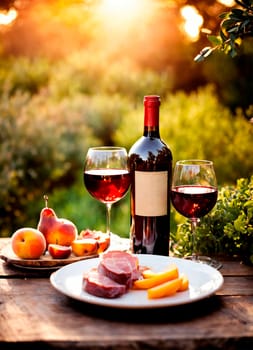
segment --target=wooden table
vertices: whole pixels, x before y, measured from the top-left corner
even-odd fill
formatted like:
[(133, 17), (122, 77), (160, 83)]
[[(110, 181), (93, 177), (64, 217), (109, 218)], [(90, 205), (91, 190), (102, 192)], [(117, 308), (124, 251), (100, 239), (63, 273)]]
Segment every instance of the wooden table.
[[(48, 276), (19, 270), (12, 267), (1, 261), (0, 266), (0, 346), (1, 350), (18, 349), (30, 350), (51, 349), (58, 349), (121, 350), (158, 349), (189, 350), (198, 349), (253, 350), (253, 268), (236, 261), (224, 261), (221, 271), (224, 277), (225, 282), (222, 288), (212, 297), (195, 303), (177, 307), (153, 310), (120, 310), (94, 306), (72, 300), (56, 291), (51, 285)], [(0, 248), (6, 243), (6, 239), (0, 239)]]

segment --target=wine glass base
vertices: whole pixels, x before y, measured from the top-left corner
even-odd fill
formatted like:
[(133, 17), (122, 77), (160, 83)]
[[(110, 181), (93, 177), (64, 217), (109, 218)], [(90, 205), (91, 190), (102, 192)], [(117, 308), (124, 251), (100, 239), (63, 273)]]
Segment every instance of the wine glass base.
[(210, 257), (206, 256), (196, 255), (192, 255), (194, 256), (187, 256), (183, 258), (199, 263), (206, 264), (218, 270), (222, 268), (222, 263)]

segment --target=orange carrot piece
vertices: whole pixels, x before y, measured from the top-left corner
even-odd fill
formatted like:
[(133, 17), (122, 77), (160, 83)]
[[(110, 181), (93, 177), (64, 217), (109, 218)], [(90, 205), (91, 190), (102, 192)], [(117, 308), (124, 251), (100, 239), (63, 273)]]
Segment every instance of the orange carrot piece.
[(180, 277), (169, 281), (168, 281), (159, 285), (154, 287), (147, 290), (148, 298), (150, 299), (154, 299), (166, 297), (173, 295), (179, 290), (182, 284), (182, 278)]
[(172, 264), (169, 269), (163, 272), (160, 272), (156, 273), (151, 277), (138, 280), (134, 281), (133, 288), (136, 289), (148, 289), (154, 287), (163, 283), (167, 281), (174, 280), (172, 279), (178, 278), (179, 274), (177, 266), (174, 264)]
[(187, 290), (189, 287), (189, 281), (188, 277), (184, 274), (181, 274), (180, 277), (182, 278), (182, 282), (181, 286), (178, 291), (179, 292)]

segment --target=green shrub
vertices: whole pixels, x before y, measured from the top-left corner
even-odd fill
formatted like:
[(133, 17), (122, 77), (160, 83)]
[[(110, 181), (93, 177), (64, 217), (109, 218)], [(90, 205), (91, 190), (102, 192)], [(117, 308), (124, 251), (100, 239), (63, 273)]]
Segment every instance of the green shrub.
[[(0, 207), (2, 219), (0, 225), (1, 235), (9, 235), (20, 226), (36, 225), (39, 213), (44, 204), (43, 194), (47, 193), (50, 197), (50, 203), (53, 196), (58, 197), (57, 190), (62, 193), (61, 198), (65, 197), (65, 201), (61, 200), (60, 208), (56, 205), (58, 210), (64, 208), (62, 215), (74, 220), (79, 227), (94, 226), (98, 221), (97, 217), (93, 221), (93, 215), (88, 215), (89, 220), (88, 224), (78, 213), (80, 200), (83, 196), (78, 201), (75, 188), (75, 184), (82, 175), (83, 163), (88, 147), (111, 142), (111, 135), (120, 122), (123, 114), (128, 107), (127, 101), (117, 96), (89, 96), (79, 95), (59, 100), (51, 97), (43, 91), (32, 97), (30, 95), (18, 93), (10, 98), (4, 97), (0, 102), (0, 139), (2, 146), (0, 152), (0, 167), (1, 171), (0, 190), (2, 201)], [(103, 206), (95, 201), (88, 200), (87, 194), (84, 198), (84, 208), (96, 208), (95, 212), (101, 216), (101, 227), (105, 222), (105, 214)], [(124, 224), (121, 223), (126, 221), (119, 217), (119, 224), (115, 226), (120, 232), (125, 232)], [(124, 206), (116, 204), (119, 209), (112, 212), (112, 217), (123, 210)], [(68, 204), (73, 208), (73, 214), (69, 213)], [(71, 194), (75, 200), (68, 201)]]
[[(250, 176), (253, 172), (252, 151), (253, 125), (244, 118), (242, 113), (239, 109), (234, 116), (228, 109), (221, 105), (212, 87), (208, 86), (197, 91), (189, 94), (182, 92), (171, 94), (161, 101), (160, 122), (160, 131), (161, 137), (170, 147), (172, 151), (174, 160), (194, 158), (209, 159), (213, 161), (215, 166), (218, 183), (221, 185), (227, 183), (234, 183), (238, 178)], [(139, 105), (124, 117), (120, 126), (116, 131), (114, 137), (117, 144), (121, 139), (127, 148), (130, 148), (137, 138), (141, 136), (143, 132), (143, 108), (142, 101), (139, 101)]]
[(244, 177), (249, 177), (253, 172), (253, 164), (251, 160), (251, 148), (253, 133), (253, 125), (246, 120), (239, 110), (235, 116), (226, 108), (220, 104), (216, 95), (212, 87), (208, 86), (188, 95), (184, 93), (178, 93), (170, 96), (164, 101), (162, 109), (161, 132), (164, 139), (171, 147), (174, 156), (174, 160), (190, 158), (211, 159), (214, 163), (218, 184), (233, 183), (239, 178)]
[(155, 93), (164, 96), (172, 89), (172, 79), (167, 71), (158, 73), (149, 69), (142, 69), (130, 61), (124, 58), (118, 61), (113, 61), (101, 53), (95, 53), (88, 50), (86, 53), (74, 54), (69, 56), (63, 61), (54, 63), (50, 71), (51, 74), (48, 86), (51, 95), (58, 99), (73, 96), (78, 93), (82, 93), (88, 95), (117, 95), (124, 96), (136, 103), (145, 95)]
[[(42, 198), (44, 193), (52, 191), (56, 187), (67, 187), (75, 182), (89, 144), (99, 142), (92, 135), (91, 130), (86, 126), (83, 102), (83, 97), (77, 96), (75, 100), (61, 102), (57, 104), (53, 103), (41, 93), (31, 98), (24, 94), (18, 94), (8, 99), (3, 99), (0, 104), (0, 141), (1, 145), (0, 164), (1, 173), (0, 186), (1, 203), (0, 207), (1, 215), (1, 229), (2, 235), (6, 235), (21, 225), (27, 225), (34, 220), (34, 212), (37, 208), (36, 204), (38, 199)], [(29, 203), (33, 203), (30, 213), (25, 209)]]
[(93, 95), (100, 91), (101, 92), (100, 86), (101, 78), (105, 69), (105, 63), (102, 57), (98, 55), (94, 56), (73, 54), (63, 61), (54, 62), (51, 72), (48, 88), (49, 94), (53, 97), (59, 100), (63, 98), (70, 98), (80, 93), (88, 95)]
[[(86, 117), (86, 124), (93, 132), (100, 141), (100, 144), (106, 145), (110, 145), (114, 144), (113, 135), (116, 129), (117, 130), (121, 123), (122, 118), (128, 113), (131, 107), (130, 101), (120, 95), (110, 95), (101, 94), (92, 96), (86, 99), (85, 111)], [(121, 141), (118, 143), (121, 144)]]
[[(245, 262), (253, 264), (253, 176), (247, 179), (245, 178), (238, 179), (235, 186), (225, 186), (220, 189), (218, 200), (214, 208), (209, 214), (202, 218), (200, 224), (196, 230), (196, 240), (195, 238), (196, 252), (203, 254), (220, 254), (232, 257), (236, 256), (241, 258)], [(179, 225), (176, 233), (172, 235), (172, 250), (177, 254), (181, 256), (191, 254), (192, 247), (191, 242), (191, 233), (189, 220), (186, 220), (183, 224)]]
[(133, 64), (126, 60), (124, 60), (113, 64), (109, 64), (106, 70), (106, 74), (103, 74), (101, 84), (102, 90), (103, 90), (110, 94), (116, 94), (120, 93), (122, 96), (126, 96), (130, 99), (137, 105), (143, 98), (143, 96), (151, 94), (157, 94), (163, 97), (171, 90), (172, 86), (172, 79), (167, 71), (159, 73), (148, 69), (141, 69)]
[(10, 57), (9, 59), (3, 58), (0, 61), (0, 93), (6, 93), (6, 92), (10, 95), (14, 94), (18, 91), (26, 92), (31, 94), (35, 94), (39, 92), (41, 88), (47, 86), (50, 76), (51, 72), (51, 68), (50, 63), (47, 59), (41, 58), (37, 58), (33, 60), (25, 57), (19, 57), (18, 59), (15, 57)]

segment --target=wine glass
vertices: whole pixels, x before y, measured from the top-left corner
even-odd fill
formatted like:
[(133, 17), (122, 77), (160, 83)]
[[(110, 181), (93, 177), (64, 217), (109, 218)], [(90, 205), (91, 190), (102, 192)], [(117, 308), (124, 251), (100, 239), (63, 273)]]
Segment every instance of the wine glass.
[(188, 258), (197, 262), (200, 262), (208, 264), (218, 269), (221, 267), (221, 264), (217, 261), (209, 257), (197, 255), (195, 251), (195, 234), (196, 228), (200, 221), (200, 218), (204, 216), (209, 212), (210, 212), (215, 205), (217, 200), (218, 192), (216, 177), (212, 161), (195, 159), (193, 160), (181, 160), (176, 162), (172, 180), (171, 199), (174, 207), (180, 214), (190, 219), (191, 223), (192, 243), (192, 255)]
[(101, 202), (106, 204), (107, 221), (106, 228), (106, 232), (110, 237), (111, 233), (110, 227), (111, 213), (111, 208), (112, 204), (118, 201), (126, 195), (130, 184), (130, 175), (128, 167), (128, 158), (126, 149), (122, 147), (104, 146), (96, 147), (89, 148), (86, 157), (84, 168), (84, 183), (89, 193), (95, 198)]

